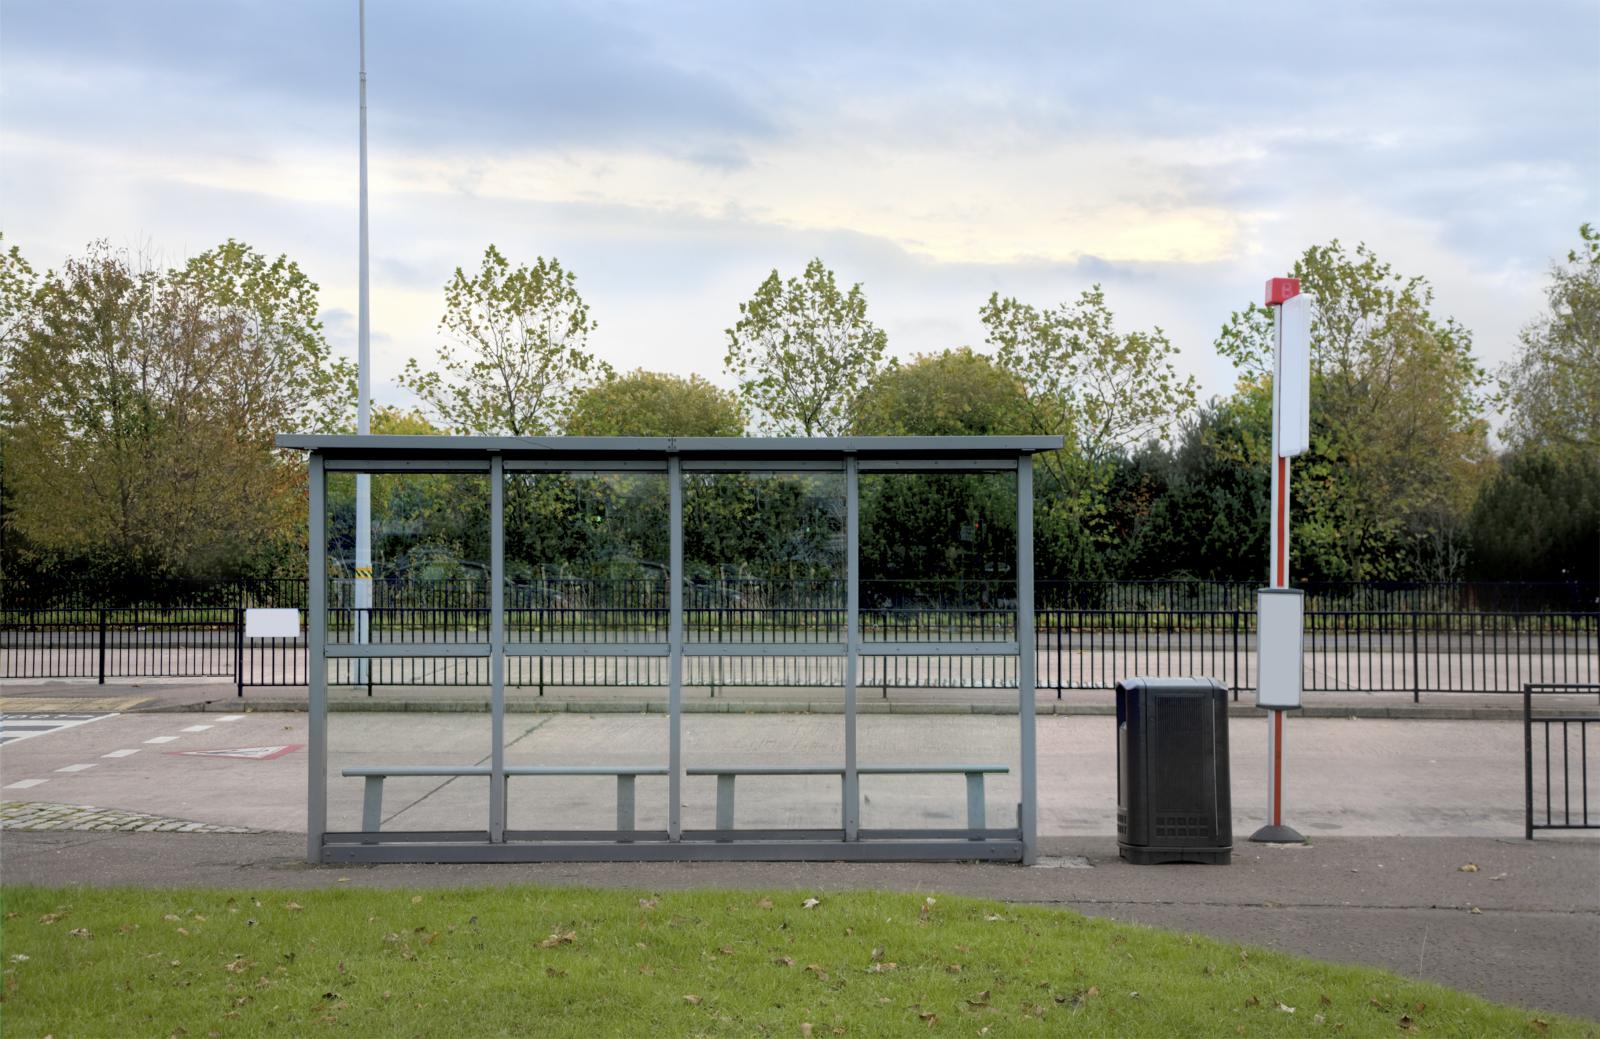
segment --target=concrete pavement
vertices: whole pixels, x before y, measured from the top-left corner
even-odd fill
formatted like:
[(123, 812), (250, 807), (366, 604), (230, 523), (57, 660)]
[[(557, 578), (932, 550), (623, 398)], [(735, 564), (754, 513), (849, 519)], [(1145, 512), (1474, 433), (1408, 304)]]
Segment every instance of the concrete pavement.
[[(123, 714), (10, 744), (0, 762), (0, 798), (91, 805), (264, 830), (304, 830), (306, 716), (302, 713)], [(1309, 835), (1517, 837), (1522, 833), (1522, 726), (1512, 722), (1297, 718), (1286, 727), (1286, 819)], [(330, 716), (330, 828), (359, 829), (362, 781), (341, 777), (339, 769), (359, 764), (479, 764), (490, 756), (487, 714), (353, 713)], [(1114, 721), (1105, 716), (1049, 716), (1038, 722), (1041, 834), (1094, 836), (1116, 832)], [(1012, 768), (986, 785), (989, 818), (1009, 818), (1017, 799), (1016, 716), (870, 715), (857, 722), (861, 761), (870, 763), (991, 762)], [(659, 764), (666, 759), (667, 718), (653, 713), (509, 715), (506, 754), (509, 764)], [(695, 714), (684, 721), (685, 761), (690, 765), (835, 763), (842, 760), (842, 722), (836, 714)], [(614, 784), (604, 776), (514, 779), (509, 800), (512, 828), (604, 828), (615, 815)], [(455, 829), (486, 824), (487, 781), (403, 779), (386, 784), (384, 826), (393, 829)], [(863, 778), (863, 825), (932, 826), (957, 824), (966, 809), (961, 777), (872, 777)], [(838, 780), (826, 777), (740, 780), (737, 821), (743, 826), (837, 826)], [(1266, 775), (1264, 719), (1253, 716), (1230, 721), (1235, 835), (1246, 836), (1262, 821)], [(715, 784), (708, 776), (684, 781), (684, 825), (710, 826), (714, 818)], [(638, 781), (638, 823), (643, 828), (665, 827), (666, 779), (646, 776)], [(1590, 768), (1588, 795), (1600, 817), (1600, 769)], [(1573, 768), (1573, 803), (1581, 806), (1580, 774)]]

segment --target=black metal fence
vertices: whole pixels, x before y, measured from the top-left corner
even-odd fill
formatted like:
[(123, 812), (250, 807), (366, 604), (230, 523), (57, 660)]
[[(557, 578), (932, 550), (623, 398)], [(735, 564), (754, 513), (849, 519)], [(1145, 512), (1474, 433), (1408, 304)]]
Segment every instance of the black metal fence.
[[(1574, 713), (1569, 709), (1551, 710), (1537, 707), (1533, 699), (1538, 695), (1584, 693), (1600, 694), (1600, 684), (1550, 683), (1530, 683), (1523, 686), (1523, 714), (1525, 782), (1525, 838), (1531, 840), (1535, 830), (1575, 830), (1600, 828), (1600, 815), (1590, 818), (1589, 725), (1600, 726), (1600, 715)], [(1536, 808), (1542, 792), (1543, 818), (1539, 818)], [(1600, 779), (1600, 764), (1595, 773)]]
[[(1576, 586), (1513, 585), (1493, 592), (1489, 586), (1337, 587), (1306, 592), (1306, 692), (1350, 691), (1410, 693), (1518, 692), (1528, 683), (1600, 683), (1600, 610), (1555, 610), (1552, 602)], [(168, 600), (160, 605), (95, 602), (87, 587), (43, 589), (0, 584), (0, 679), (160, 677), (228, 678), (239, 687), (306, 684), (304, 639), (245, 639), (244, 610), (253, 606), (304, 607), (306, 580), (282, 579), (189, 589), (157, 584), (145, 597)], [(1209, 582), (1043, 582), (1037, 592), (1037, 685), (1058, 692), (1112, 689), (1118, 679), (1133, 674), (1214, 675), (1238, 693), (1255, 688), (1255, 588)], [(1006, 655), (950, 658), (873, 656), (872, 641), (1003, 641), (1014, 638), (1014, 584), (1005, 580), (862, 582), (863, 688), (1004, 688), (1016, 684), (1014, 662)], [(562, 578), (509, 583), (506, 598), (509, 641), (590, 644), (665, 641), (668, 591), (663, 580)], [(737, 577), (690, 580), (685, 586), (686, 632), (691, 641), (820, 643), (843, 639), (844, 587), (833, 579), (772, 581)], [(489, 593), (480, 581), (375, 581), (366, 637), (374, 643), (486, 643)], [(662, 660), (642, 657), (515, 657), (508, 662), (508, 683), (524, 687), (659, 686), (666, 682)], [(842, 684), (839, 661), (799, 655), (690, 659), (685, 682), (694, 687), (824, 687)], [(347, 660), (330, 663), (334, 684), (475, 686), (488, 683), (483, 659), (379, 658), (366, 665)], [(328, 640), (343, 644), (357, 639), (354, 582), (331, 580)], [(1542, 603), (1541, 610), (1425, 609), (1423, 605), (1464, 601)], [(1384, 608), (1349, 608), (1356, 601), (1383, 601)]]

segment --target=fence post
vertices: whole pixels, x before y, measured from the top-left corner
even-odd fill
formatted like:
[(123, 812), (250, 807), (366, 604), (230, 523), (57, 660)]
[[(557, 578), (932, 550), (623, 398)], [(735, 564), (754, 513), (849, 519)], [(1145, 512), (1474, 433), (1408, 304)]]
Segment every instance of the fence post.
[(236, 696), (242, 699), (244, 688), (245, 679), (244, 668), (244, 609), (237, 606), (234, 610), (235, 644), (235, 664)]
[(1238, 703), (1240, 687), (1239, 654), (1240, 611), (1236, 608), (1231, 612), (1232, 620), (1232, 700)]
[(106, 674), (107, 613), (106, 608), (102, 606), (98, 610), (98, 684), (104, 685)]
[(1533, 837), (1533, 767), (1531, 725), (1531, 701), (1532, 693), (1530, 688), (1526, 683), (1523, 688), (1524, 767), (1525, 791), (1525, 839), (1531, 841)]
[(1419, 625), (1419, 614), (1414, 609), (1411, 614), (1412, 626), (1413, 676), (1413, 703), (1420, 703), (1420, 662), (1418, 629)]

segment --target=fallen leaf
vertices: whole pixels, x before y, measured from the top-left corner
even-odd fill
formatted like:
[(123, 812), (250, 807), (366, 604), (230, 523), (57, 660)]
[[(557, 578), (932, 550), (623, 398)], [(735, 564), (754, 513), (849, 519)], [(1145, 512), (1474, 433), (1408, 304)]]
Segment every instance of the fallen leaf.
[(75, 928), (69, 931), (70, 936), (88, 939), (92, 937), (92, 932), (87, 928)]
[(1490, 881), (1502, 881), (1506, 879), (1508, 875), (1505, 871), (1490, 878)]
[(893, 961), (885, 961), (871, 964), (867, 969), (868, 972), (875, 973), (879, 973), (895, 971), (898, 965)]
[(952, 963), (945, 966), (946, 973), (957, 974), (962, 972), (963, 968), (961, 964)]
[(829, 976), (826, 971), (817, 964), (813, 963), (808, 965), (803, 969), (807, 972), (811, 972), (816, 976), (818, 980), (824, 981), (828, 980)]
[(735, 949), (731, 946), (722, 946), (719, 951), (723, 956), (731, 956), (735, 954)]
[(538, 943), (538, 948), (550, 948), (566, 944), (574, 944), (576, 937), (575, 932), (571, 931), (563, 932), (556, 931)]
[(796, 960), (792, 957), (787, 955), (779, 957), (773, 961), (776, 964), (788, 967), (794, 967)]
[(802, 904), (802, 908), (807, 910), (812, 909), (821, 904), (820, 900), (813, 897), (808, 897)]
[(648, 909), (652, 909), (657, 907), (659, 903), (659, 898), (642, 898), (637, 901), (640, 908)]
[(420, 904), (423, 900), (422, 895), (414, 895), (411, 899), (411, 905)]
[(684, 1002), (690, 1005), (700, 1005), (702, 1001), (701, 996), (691, 994), (683, 996)]
[(1313, 1015), (1313, 1023), (1317, 1025), (1321, 1025), (1325, 1023), (1326, 1020), (1324, 1015), (1320, 1013)]
[(1470, 862), (1458, 867), (1458, 871), (1463, 872), (1474, 873), (1479, 871), (1479, 867), (1474, 863), (1470, 863)]
[(1296, 1013), (1296, 1008), (1285, 1004), (1279, 1001), (1276, 1005), (1276, 1009), (1281, 1012), (1292, 1014)]
[(1539, 1018), (1535, 1018), (1528, 1021), (1529, 1026), (1535, 1031), (1542, 1034), (1548, 1031), (1549, 1024), (1546, 1020)]
[(298, 911), (303, 910), (304, 907), (298, 903), (292, 901), (284, 904), (283, 908), (289, 911)]
[(1398, 1029), (1403, 1032), (1412, 1032), (1416, 1031), (1415, 1024), (1412, 1018), (1408, 1015), (1402, 1015), (1398, 1020), (1397, 1025)]
[(1003, 920), (1003, 917), (997, 914), (988, 914), (983, 918), (988, 922), (998, 922)]
[(1249, 1007), (1259, 1006), (1260, 1002), (1259, 998), (1253, 994), (1244, 1001), (1244, 1006)]
[(800, 1024), (800, 1032), (803, 1037), (810, 1037), (813, 1033), (813, 1025), (808, 1022)]
[(1324, 1006), (1330, 1006), (1332, 1002), (1329, 996), (1322, 994), (1319, 997), (1319, 1005)]
[(969, 1006), (980, 1007), (984, 1007), (990, 1005), (991, 994), (990, 990), (984, 990), (966, 1001)]
[(922, 1020), (930, 1030), (936, 1025), (938, 1018), (936, 1013), (930, 1012), (923, 1012), (918, 1015), (920, 1020)]
[(1482, 910), (1476, 906), (1472, 906), (1469, 911), (1471, 915), (1482, 915)]
[(772, 909), (774, 904), (772, 900), (768, 898), (762, 898), (757, 901), (756, 906), (761, 909), (766, 910)]

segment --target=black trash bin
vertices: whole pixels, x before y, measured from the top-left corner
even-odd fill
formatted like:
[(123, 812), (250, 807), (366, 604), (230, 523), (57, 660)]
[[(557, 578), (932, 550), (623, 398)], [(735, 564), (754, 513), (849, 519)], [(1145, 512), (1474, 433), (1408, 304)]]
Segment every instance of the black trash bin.
[(1227, 731), (1227, 689), (1213, 678), (1132, 678), (1120, 680), (1116, 689), (1118, 768), (1118, 838), (1121, 857), (1134, 864), (1181, 862), (1228, 864), (1232, 850), (1231, 801)]

